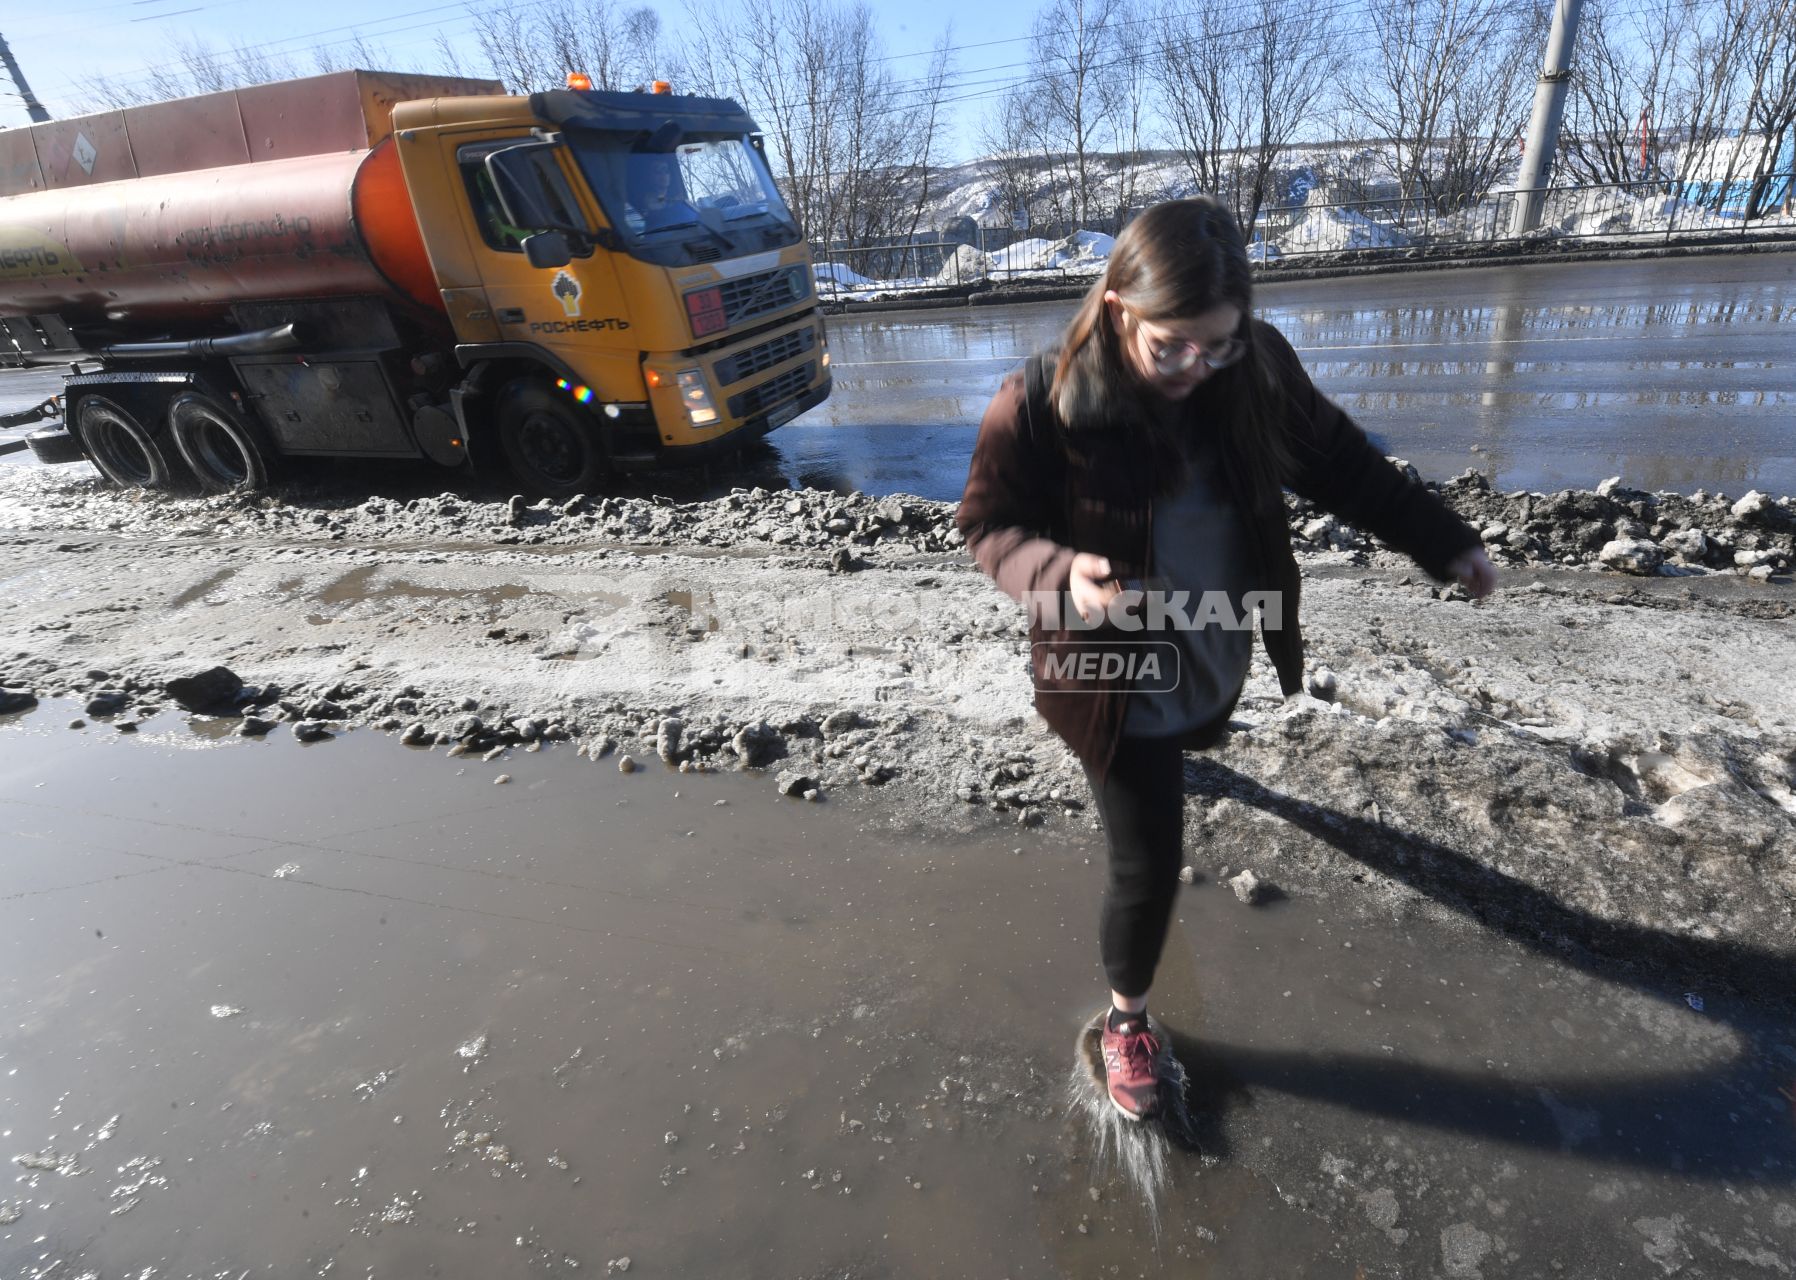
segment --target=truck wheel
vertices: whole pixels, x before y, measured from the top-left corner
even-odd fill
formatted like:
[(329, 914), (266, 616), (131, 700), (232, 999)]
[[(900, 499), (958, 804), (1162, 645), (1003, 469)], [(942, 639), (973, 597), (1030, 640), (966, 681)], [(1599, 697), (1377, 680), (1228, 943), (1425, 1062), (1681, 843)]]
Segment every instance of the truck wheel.
[(55, 465), (82, 461), (84, 457), (79, 441), (63, 427), (39, 429), (26, 436), (26, 443), (38, 462), (48, 465)]
[(567, 497), (601, 487), (610, 470), (598, 435), (599, 425), (541, 384), (521, 380), (506, 387), (499, 397), (496, 416), (501, 447), (513, 472), (526, 489), (547, 497)]
[(107, 479), (121, 488), (139, 488), (176, 493), (187, 487), (188, 477), (177, 453), (150, 435), (130, 412), (107, 398), (91, 395), (81, 399), (77, 415), (79, 436), (87, 453)]
[(272, 477), (274, 454), (261, 430), (243, 422), (210, 397), (193, 391), (177, 396), (168, 412), (171, 431), (178, 450), (201, 487), (211, 493), (266, 490)]

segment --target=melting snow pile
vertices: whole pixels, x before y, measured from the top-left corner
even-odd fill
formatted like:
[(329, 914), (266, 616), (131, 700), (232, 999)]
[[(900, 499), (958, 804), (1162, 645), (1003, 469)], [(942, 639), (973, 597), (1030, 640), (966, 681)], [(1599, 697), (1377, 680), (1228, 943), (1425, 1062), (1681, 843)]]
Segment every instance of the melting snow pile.
[(1587, 236), (1675, 230), (1682, 232), (1739, 229), (1739, 220), (1720, 217), (1705, 207), (1662, 194), (1640, 196), (1616, 192), (1601, 192), (1559, 224), (1566, 236)]
[[(839, 297), (868, 298), (912, 290), (960, 286), (994, 277), (1094, 275), (1102, 270), (1114, 246), (1114, 236), (1082, 229), (1063, 239), (1030, 238), (988, 254), (969, 244), (956, 245), (932, 276), (894, 279), (872, 279), (839, 262), (824, 262), (814, 269), (820, 291)], [(896, 247), (891, 252), (899, 255), (902, 250)]]
[(1320, 191), (1313, 191), (1306, 197), (1304, 217), (1280, 240), (1287, 251), (1336, 251), (1401, 247), (1410, 241), (1405, 234), (1382, 225), (1353, 210), (1327, 205)]
[(1033, 271), (1082, 272), (1094, 273), (1102, 268), (1114, 246), (1114, 238), (1108, 234), (1081, 229), (1062, 240), (1026, 239), (988, 255), (992, 274), (1014, 274)]
[(875, 281), (856, 272), (843, 263), (829, 262), (816, 265), (814, 269), (815, 278), (819, 285), (832, 285), (838, 288), (865, 288), (873, 285)]
[(989, 272), (988, 256), (980, 252), (971, 245), (962, 244), (947, 258), (933, 279), (933, 283), (939, 286), (953, 286), (986, 278)]

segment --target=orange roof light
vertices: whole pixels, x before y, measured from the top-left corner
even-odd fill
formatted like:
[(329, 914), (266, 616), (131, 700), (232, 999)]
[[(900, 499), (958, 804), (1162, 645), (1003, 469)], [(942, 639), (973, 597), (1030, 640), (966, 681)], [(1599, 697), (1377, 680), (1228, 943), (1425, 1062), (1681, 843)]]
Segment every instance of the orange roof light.
[(590, 74), (583, 72), (568, 72), (566, 79), (566, 87), (571, 90), (584, 91), (589, 91), (593, 89), (593, 84)]
[(663, 80), (657, 80), (652, 82), (651, 92), (655, 94), (661, 94), (663, 95), (671, 93), (671, 83)]

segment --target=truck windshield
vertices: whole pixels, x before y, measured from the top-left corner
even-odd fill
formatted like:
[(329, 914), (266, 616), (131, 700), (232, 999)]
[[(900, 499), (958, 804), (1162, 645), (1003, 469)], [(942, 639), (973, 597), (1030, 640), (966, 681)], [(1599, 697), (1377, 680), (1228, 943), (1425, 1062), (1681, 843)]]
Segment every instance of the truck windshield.
[(739, 233), (772, 231), (783, 244), (796, 239), (798, 231), (759, 151), (740, 136), (686, 139), (670, 151), (636, 150), (633, 135), (584, 130), (570, 132), (573, 151), (612, 224), (633, 247), (644, 249), (696, 240), (726, 241), (744, 251), (763, 247), (762, 236), (738, 246)]

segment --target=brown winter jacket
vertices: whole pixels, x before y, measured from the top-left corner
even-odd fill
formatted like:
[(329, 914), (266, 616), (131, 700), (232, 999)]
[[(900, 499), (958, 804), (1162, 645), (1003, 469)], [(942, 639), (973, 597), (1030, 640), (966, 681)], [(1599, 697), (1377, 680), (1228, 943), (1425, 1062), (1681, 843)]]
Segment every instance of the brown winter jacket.
[[(1045, 396), (1040, 406), (1049, 421), (1033, 421), (1022, 371), (1007, 379), (984, 413), (956, 521), (976, 562), (1006, 594), (1026, 603), (1033, 593), (1059, 593), (1064, 618), (1077, 618), (1067, 597), (1072, 559), (1080, 550), (1106, 556), (1119, 579), (1151, 574), (1152, 479), (1119, 432), (1101, 447), (1068, 453)], [(1316, 390), (1286, 339), (1272, 325), (1255, 320), (1255, 340), (1283, 391), (1284, 421), (1294, 465), (1284, 486), (1409, 556), (1436, 580), (1448, 579), (1447, 564), (1482, 540), (1435, 496), (1389, 463), (1344, 412)], [(1101, 648), (1108, 639), (1126, 653), (1130, 638), (1107, 623), (1094, 630), (1050, 629), (1039, 607), (1031, 610), (1031, 645), (1036, 709), (1100, 781), (1106, 776), (1123, 728), (1130, 678), (1078, 680), (1051, 662), (1052, 655)], [(1260, 513), (1243, 512), (1253, 553), (1252, 589), (1281, 592), (1279, 626), (1262, 614), (1261, 637), (1287, 698), (1302, 687), (1303, 653), (1298, 611), (1300, 579), (1281, 502)], [(1227, 714), (1186, 742), (1192, 748), (1211, 745), (1226, 727)]]

